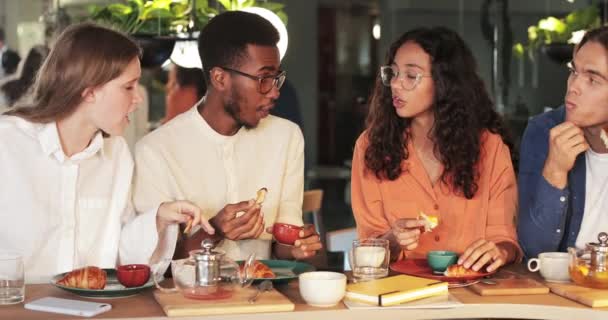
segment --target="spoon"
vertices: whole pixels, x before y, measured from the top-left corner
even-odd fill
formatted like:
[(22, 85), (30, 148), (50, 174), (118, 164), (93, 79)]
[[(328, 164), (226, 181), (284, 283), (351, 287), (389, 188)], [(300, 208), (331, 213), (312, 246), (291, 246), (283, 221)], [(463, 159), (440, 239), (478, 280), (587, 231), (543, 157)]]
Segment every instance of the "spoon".
[(257, 290), (255, 294), (251, 297), (247, 301), (252, 304), (255, 303), (258, 297), (262, 292), (269, 291), (273, 289), (273, 285), (271, 281), (269, 280), (264, 280), (257, 286)]

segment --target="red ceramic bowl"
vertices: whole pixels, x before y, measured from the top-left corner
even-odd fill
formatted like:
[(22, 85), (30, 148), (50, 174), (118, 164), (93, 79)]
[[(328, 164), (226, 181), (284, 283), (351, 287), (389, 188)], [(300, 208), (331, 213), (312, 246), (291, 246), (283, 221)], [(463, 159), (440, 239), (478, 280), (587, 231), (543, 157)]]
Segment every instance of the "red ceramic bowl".
[(275, 223), (273, 226), (273, 235), (276, 240), (280, 243), (291, 245), (293, 245), (296, 240), (299, 239), (299, 233), (302, 229), (302, 227), (284, 223)]
[(149, 280), (150, 274), (150, 268), (148, 265), (140, 264), (130, 264), (126, 265), (122, 265), (117, 268), (116, 273), (117, 279), (120, 283), (126, 287), (138, 287), (144, 285)]

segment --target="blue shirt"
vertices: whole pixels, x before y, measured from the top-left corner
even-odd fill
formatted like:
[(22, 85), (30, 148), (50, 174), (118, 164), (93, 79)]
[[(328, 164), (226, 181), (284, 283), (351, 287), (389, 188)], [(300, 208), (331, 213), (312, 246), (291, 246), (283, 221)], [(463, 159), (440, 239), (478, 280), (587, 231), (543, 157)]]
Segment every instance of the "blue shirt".
[(568, 174), (567, 186), (563, 189), (559, 189), (548, 183), (542, 174), (545, 161), (548, 155), (549, 145), (549, 130), (565, 121), (565, 108), (562, 106), (556, 109), (537, 116), (530, 120), (522, 138), (520, 153), (520, 166), (518, 176), (519, 202), (520, 206), (518, 220), (518, 237), (526, 258), (536, 257), (539, 253), (551, 251), (566, 251), (568, 247), (574, 247), (580, 227), (584, 211), (586, 176), (585, 153), (579, 154), (572, 169)]

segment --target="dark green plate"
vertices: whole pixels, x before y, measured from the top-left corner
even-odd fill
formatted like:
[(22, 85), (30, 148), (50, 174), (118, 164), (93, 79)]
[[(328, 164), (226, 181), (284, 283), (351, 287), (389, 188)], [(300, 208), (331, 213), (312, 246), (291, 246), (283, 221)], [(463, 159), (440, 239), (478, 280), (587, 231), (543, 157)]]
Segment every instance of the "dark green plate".
[(144, 286), (127, 288), (118, 282), (115, 269), (102, 269), (106, 271), (107, 277), (106, 288), (97, 290), (89, 289), (85, 289), (69, 287), (57, 284), (57, 281), (63, 278), (68, 273), (57, 274), (51, 281), (52, 284), (59, 288), (83, 297), (100, 298), (114, 298), (125, 297), (134, 295), (147, 288), (154, 287), (154, 283), (151, 275), (149, 280)]
[[(309, 264), (303, 262), (283, 260), (258, 260), (265, 264), (275, 273), (276, 277), (273, 279), (259, 278), (255, 278), (253, 282), (259, 282), (265, 280), (271, 280), (272, 282), (279, 283), (286, 282), (290, 280), (295, 279), (302, 273), (316, 270), (315, 267)], [(242, 265), (243, 261), (240, 261), (238, 263)]]

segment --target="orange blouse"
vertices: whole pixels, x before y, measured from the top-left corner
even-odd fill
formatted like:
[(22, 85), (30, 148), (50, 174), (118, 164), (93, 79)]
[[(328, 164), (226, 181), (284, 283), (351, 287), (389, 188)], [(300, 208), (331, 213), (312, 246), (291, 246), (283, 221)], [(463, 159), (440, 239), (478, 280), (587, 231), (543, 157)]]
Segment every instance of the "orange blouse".
[(352, 204), (359, 238), (373, 238), (382, 236), (388, 232), (395, 220), (402, 218), (417, 218), (420, 211), (439, 217), (439, 224), (433, 231), (422, 234), (417, 248), (412, 251), (402, 251), (401, 259), (405, 256), (417, 258), (425, 257), (429, 250), (449, 250), (461, 253), (473, 242), (482, 238), (495, 242), (509, 242), (518, 248), (516, 260), (520, 260), (523, 255), (517, 240), (515, 223), (517, 208), (517, 186), (509, 150), (498, 134), (483, 133), (479, 167), (480, 176), (477, 182), (478, 190), (471, 200), (453, 193), (451, 187), (440, 180), (433, 186), (410, 140), (407, 147), (409, 158), (403, 162), (403, 173), (394, 181), (377, 179), (374, 173), (366, 169), (364, 158), (368, 143), (366, 131), (357, 139), (352, 162)]

